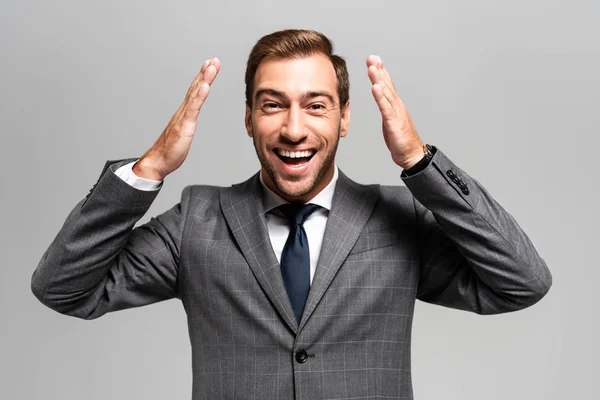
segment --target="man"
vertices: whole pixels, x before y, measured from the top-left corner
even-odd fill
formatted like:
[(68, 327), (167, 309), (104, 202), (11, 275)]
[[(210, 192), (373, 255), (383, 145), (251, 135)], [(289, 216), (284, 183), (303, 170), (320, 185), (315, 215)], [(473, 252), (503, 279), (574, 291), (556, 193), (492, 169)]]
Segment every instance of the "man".
[(262, 37), (252, 50), (247, 64), (245, 125), (261, 164), (261, 172), (234, 187), (190, 186), (184, 189), (180, 204), (146, 224), (132, 229), (156, 196), (162, 181), (185, 161), (196, 127), (199, 112), (219, 71), (219, 59), (207, 60), (189, 89), (185, 100), (153, 147), (139, 159), (108, 162), (92, 191), (76, 206), (32, 276), (32, 290), (43, 303), (61, 313), (91, 320), (105, 313), (180, 297), (187, 313), (192, 350), (194, 399), (234, 398), (241, 399), (412, 398), (410, 362), (410, 336), (415, 299), (483, 314), (507, 312), (529, 307), (543, 297), (551, 285), (551, 274), (516, 221), (495, 202), (481, 185), (450, 161), (441, 151), (422, 143), (380, 57), (368, 56), (367, 65), (374, 98), (382, 115), (384, 140), (406, 186), (358, 185), (336, 168), (334, 160), (339, 139), (347, 134), (350, 122), (349, 83), (344, 60), (332, 54), (331, 41), (315, 31), (286, 30)]

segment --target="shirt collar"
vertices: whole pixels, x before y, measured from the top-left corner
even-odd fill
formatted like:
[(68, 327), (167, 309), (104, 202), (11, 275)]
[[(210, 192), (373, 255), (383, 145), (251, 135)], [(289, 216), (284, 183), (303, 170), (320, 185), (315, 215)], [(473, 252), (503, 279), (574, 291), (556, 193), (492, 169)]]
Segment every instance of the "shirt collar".
[[(315, 204), (329, 211), (332, 205), (332, 201), (335, 189), (335, 185), (338, 178), (338, 168), (334, 164), (334, 176), (327, 186), (311, 199), (307, 203)], [(264, 189), (263, 203), (264, 211), (266, 213), (283, 204), (288, 202), (282, 198), (265, 185), (263, 180), (262, 171), (259, 174), (261, 183)]]

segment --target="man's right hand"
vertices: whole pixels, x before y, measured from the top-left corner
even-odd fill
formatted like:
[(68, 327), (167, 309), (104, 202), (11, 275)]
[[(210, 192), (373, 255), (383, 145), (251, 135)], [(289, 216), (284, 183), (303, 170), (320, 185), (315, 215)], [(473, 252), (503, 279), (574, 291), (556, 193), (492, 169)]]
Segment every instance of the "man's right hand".
[(162, 181), (169, 174), (181, 166), (188, 154), (197, 125), (199, 113), (210, 91), (210, 86), (219, 72), (221, 62), (217, 57), (206, 61), (192, 83), (183, 102), (176, 112), (163, 132), (151, 149), (147, 151), (133, 167), (133, 171), (136, 176), (147, 179)]

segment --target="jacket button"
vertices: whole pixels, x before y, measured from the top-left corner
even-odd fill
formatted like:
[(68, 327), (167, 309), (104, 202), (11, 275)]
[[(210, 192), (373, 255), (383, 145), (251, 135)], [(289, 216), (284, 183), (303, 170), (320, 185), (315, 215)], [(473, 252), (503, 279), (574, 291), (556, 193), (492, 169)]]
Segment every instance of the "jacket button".
[(456, 176), (452, 170), (447, 170), (446, 172), (447, 176), (451, 178), (451, 179), (455, 177)]
[(307, 352), (303, 349), (300, 350), (295, 353), (295, 358), (298, 363), (304, 363), (306, 362), (308, 357)]

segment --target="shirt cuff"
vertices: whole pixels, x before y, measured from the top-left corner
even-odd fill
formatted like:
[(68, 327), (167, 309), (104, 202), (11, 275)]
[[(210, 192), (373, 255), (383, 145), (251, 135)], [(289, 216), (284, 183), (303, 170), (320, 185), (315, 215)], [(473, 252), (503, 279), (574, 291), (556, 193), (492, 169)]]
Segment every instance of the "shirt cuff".
[(154, 191), (159, 189), (162, 185), (162, 181), (159, 181), (142, 178), (135, 175), (132, 169), (137, 160), (130, 163), (122, 166), (115, 171), (116, 175), (125, 182), (136, 189), (144, 191)]

